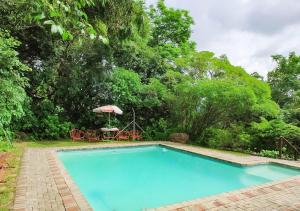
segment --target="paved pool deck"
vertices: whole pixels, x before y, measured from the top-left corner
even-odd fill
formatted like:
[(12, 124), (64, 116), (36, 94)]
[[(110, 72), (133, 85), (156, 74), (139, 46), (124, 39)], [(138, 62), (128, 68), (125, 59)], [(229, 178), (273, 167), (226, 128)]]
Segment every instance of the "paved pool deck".
[[(66, 210), (70, 211), (81, 210), (87, 211), (92, 209), (76, 185), (68, 174), (59, 160), (56, 153), (57, 150), (104, 148), (111, 147), (133, 146), (142, 145), (160, 144), (196, 153), (234, 163), (245, 165), (250, 165), (266, 163), (276, 163), (286, 165), (300, 169), (300, 161), (289, 161), (253, 156), (243, 156), (182, 144), (167, 142), (135, 142), (133, 143), (102, 143), (98, 145), (73, 147), (47, 148), (27, 148), (22, 158), (20, 173), (18, 177), (17, 182), (15, 198), (12, 210), (17, 211), (53, 210), (54, 211)], [(250, 187), (190, 201), (183, 202), (154, 209), (144, 209), (148, 211), (192, 211), (215, 210), (279, 210), (281, 211), (300, 210), (300, 176), (295, 176), (287, 179), (263, 184)]]

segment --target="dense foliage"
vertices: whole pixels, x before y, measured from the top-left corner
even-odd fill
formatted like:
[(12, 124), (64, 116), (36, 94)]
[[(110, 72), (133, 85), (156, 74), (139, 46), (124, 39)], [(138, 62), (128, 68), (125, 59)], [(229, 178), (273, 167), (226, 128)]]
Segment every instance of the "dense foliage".
[(300, 57), (293, 53), (286, 57), (280, 55), (272, 56), (278, 66), (270, 72), (266, 82), (257, 72), (250, 75), (242, 68), (232, 65), (225, 55), (217, 56), (210, 52), (198, 52), (191, 38), (193, 20), (187, 11), (167, 7), (163, 0), (159, 0), (156, 6), (146, 7), (142, 1), (126, 0), (81, 0), (67, 1), (31, 0), (3, 0), (0, 6), (2, 17), (0, 21), (0, 91), (0, 137), (7, 140), (9, 132), (13, 132), (17, 138), (43, 139), (55, 139), (66, 137), (72, 127), (85, 129), (103, 127), (106, 123), (106, 115), (94, 115), (92, 109), (100, 105), (111, 104), (117, 105), (124, 111), (124, 115), (113, 118), (113, 124), (121, 128), (131, 121), (133, 107), (137, 115), (137, 121), (146, 131), (145, 138), (157, 140), (166, 139), (171, 132), (184, 132), (190, 134), (191, 142), (212, 147), (257, 151), (266, 150), (262, 154), (274, 154), (272, 150), (276, 150), (276, 138), (283, 136), (300, 147), (300, 77)]
[(0, 97), (0, 136), (10, 139), (10, 125), (13, 119), (18, 119), (24, 114), (24, 110), (23, 106), (26, 99), (26, 94), (24, 89), (27, 84), (27, 80), (24, 76), (25, 72), (31, 70), (27, 66), (20, 62), (18, 57), (18, 53), (15, 49), (20, 43), (16, 40), (10, 36), (8, 32), (0, 30), (0, 89), (1, 94)]
[(284, 115), (285, 121), (291, 123), (296, 126), (300, 127), (300, 56), (298, 56), (294, 53), (290, 53), (289, 57), (284, 57), (280, 55), (273, 56), (273, 58), (277, 64), (277, 67), (273, 71), (268, 74), (268, 81), (272, 88), (272, 96), (275, 102), (279, 104), (283, 110), (282, 111)]

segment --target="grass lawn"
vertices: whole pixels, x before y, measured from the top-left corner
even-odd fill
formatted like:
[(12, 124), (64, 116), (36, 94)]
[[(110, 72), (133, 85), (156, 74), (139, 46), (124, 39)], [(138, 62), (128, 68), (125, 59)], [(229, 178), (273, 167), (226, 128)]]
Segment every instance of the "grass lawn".
[[(83, 142), (74, 142), (70, 140), (66, 139), (67, 140), (58, 140), (52, 141), (48, 140), (42, 141), (34, 141), (18, 142), (14, 142), (14, 147), (7, 152), (9, 153), (8, 160), (9, 168), (6, 169), (4, 183), (0, 183), (0, 211), (4, 211), (9, 210), (9, 207), (13, 201), (14, 196), (16, 179), (19, 171), (21, 157), (22, 157), (23, 150), (27, 147), (39, 148), (54, 147), (82, 146), (93, 145), (104, 143), (113, 143), (115, 142), (120, 143), (119, 141), (104, 141), (95, 143)], [(225, 151), (227, 150), (209, 149), (218, 152), (227, 153), (232, 154), (238, 156), (247, 156), (247, 154), (239, 152)], [(121, 142), (122, 143), (129, 143), (131, 142), (126, 142)], [(194, 147), (199, 147), (198, 145)], [(0, 148), (0, 152), (2, 151)]]
[(113, 141), (109, 141), (91, 142), (82, 142), (84, 141), (77, 142), (79, 141), (75, 142), (67, 139), (65, 140), (54, 140), (36, 141), (32, 141), (26, 142), (27, 147), (38, 147), (42, 148), (47, 147), (60, 147), (77, 146), (81, 146), (94, 145), (104, 143), (113, 143)]
[[(13, 198), (15, 190), (16, 179), (19, 171), (20, 163), (23, 150), (26, 145), (26, 143), (17, 143), (19, 144), (15, 144), (15, 147), (9, 150), (8, 153), (7, 164), (8, 162), (8, 168), (5, 169), (4, 182), (0, 184), (0, 210), (3, 211), (9, 210), (9, 205), (13, 202)], [(0, 149), (1, 153), (2, 149)]]

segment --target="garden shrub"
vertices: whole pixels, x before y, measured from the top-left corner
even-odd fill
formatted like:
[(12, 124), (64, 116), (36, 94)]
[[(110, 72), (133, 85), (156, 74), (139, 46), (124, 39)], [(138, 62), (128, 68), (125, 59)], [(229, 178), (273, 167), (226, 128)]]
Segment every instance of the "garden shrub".
[(213, 127), (206, 129), (201, 138), (201, 140), (197, 140), (199, 144), (203, 144), (210, 147), (217, 148), (228, 149), (232, 149), (242, 151), (248, 151), (251, 142), (251, 138), (250, 134), (246, 133), (243, 125), (232, 124), (230, 127), (222, 129)]
[(69, 132), (72, 126), (72, 124), (68, 122), (61, 122), (58, 116), (56, 115), (50, 115), (40, 121), (41, 123), (39, 129), (42, 130), (39, 134), (42, 134), (38, 137), (45, 139), (53, 139), (64, 138), (68, 136), (68, 132)]
[(32, 138), (37, 139), (55, 139), (68, 137), (68, 133), (73, 126), (69, 121), (67, 121), (62, 117), (63, 109), (59, 107), (54, 105), (51, 101), (47, 100), (43, 100), (39, 105), (30, 105), (35, 107), (35, 112), (34, 113), (29, 109), (26, 110), (26, 115), (18, 122), (16, 130), (22, 131)]
[(158, 141), (163, 140), (167, 140), (168, 136), (174, 131), (174, 129), (170, 127), (168, 123), (164, 118), (160, 118), (157, 122), (155, 119), (152, 119), (152, 123), (153, 122), (151, 126), (147, 126), (145, 129), (145, 139), (148, 140), (153, 140)]
[(23, 105), (27, 97), (25, 90), (25, 87), (28, 86), (28, 81), (26, 77), (24, 77), (24, 73), (30, 71), (30, 68), (19, 60), (19, 54), (15, 49), (19, 47), (21, 43), (9, 35), (8, 31), (5, 31), (0, 28), (0, 94), (0, 139), (10, 139), (11, 128), (11, 124), (14, 119), (18, 119), (22, 117), (24, 113)]
[(207, 143), (209, 147), (216, 148), (232, 148), (233, 142), (233, 137), (230, 131), (229, 131), (225, 129), (211, 128), (207, 130), (206, 133), (208, 135), (207, 139)]
[(259, 154), (260, 156), (274, 158), (278, 158), (279, 154), (279, 152), (275, 150), (261, 150)]
[(290, 124), (288, 124), (279, 119), (276, 119), (269, 121), (263, 118), (262, 118), (260, 122), (255, 122), (251, 123), (251, 128), (250, 130), (253, 137), (252, 146), (252, 148), (255, 148), (255, 151), (259, 151), (263, 149), (275, 149), (276, 145), (275, 143), (276, 139), (282, 136), (286, 138), (296, 146), (300, 146), (300, 128)]

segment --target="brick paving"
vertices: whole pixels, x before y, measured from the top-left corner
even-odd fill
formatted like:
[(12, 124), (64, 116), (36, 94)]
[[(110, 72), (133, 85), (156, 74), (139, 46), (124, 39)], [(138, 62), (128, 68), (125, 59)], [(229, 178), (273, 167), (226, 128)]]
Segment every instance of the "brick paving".
[[(250, 165), (273, 162), (300, 168), (300, 162), (280, 160), (253, 156), (242, 156), (191, 146), (167, 142), (143, 142), (141, 143), (135, 143), (123, 144), (111, 143), (80, 147), (49, 148), (45, 149), (30, 148), (25, 150), (22, 160), (20, 174), (18, 178), (14, 203), (12, 210), (19, 211), (28, 210), (32, 211), (37, 210), (56, 210), (54, 211), (67, 210), (71, 211), (80, 210), (92, 210), (88, 203), (57, 157), (56, 150), (83, 149), (129, 146), (155, 144), (161, 144), (223, 160), (228, 162), (235, 163), (242, 165)], [(277, 210), (281, 211), (296, 210), (300, 210), (300, 175), (283, 180), (264, 184), (220, 194), (195, 200), (183, 202), (163, 207), (147, 210), (163, 211), (167, 210), (180, 211), (224, 210)]]
[(45, 155), (45, 150), (37, 149), (26, 149), (23, 156), (21, 165), (20, 174), (17, 180), (17, 184), (15, 197), (15, 201), (13, 206), (13, 210), (55, 210), (59, 211), (61, 210), (65, 210), (62, 199), (58, 191), (54, 178), (51, 173), (48, 162), (47, 158)]

